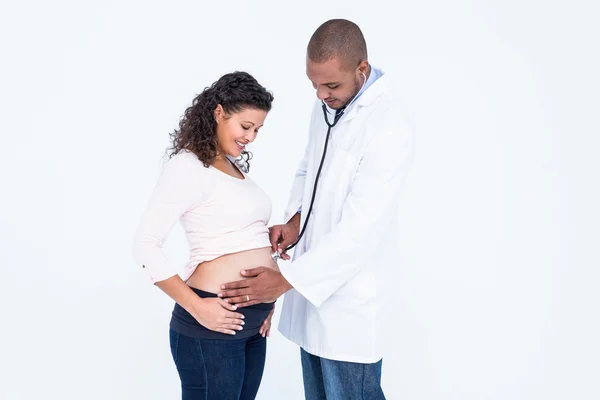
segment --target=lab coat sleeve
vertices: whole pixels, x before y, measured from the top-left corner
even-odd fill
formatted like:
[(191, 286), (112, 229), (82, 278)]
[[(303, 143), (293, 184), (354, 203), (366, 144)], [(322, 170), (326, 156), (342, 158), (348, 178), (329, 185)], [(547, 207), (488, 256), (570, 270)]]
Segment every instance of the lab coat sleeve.
[(300, 212), (303, 200), (303, 196), (306, 177), (308, 158), (310, 144), (307, 144), (303, 158), (296, 172), (290, 196), (289, 202), (284, 215), (284, 222), (287, 223), (296, 213)]
[[(284, 222), (286, 223), (297, 213), (301, 211), (307, 172), (307, 168), (311, 146), (311, 141), (309, 137), (303, 157), (297, 169), (291, 191), (289, 202), (284, 214)], [(314, 109), (311, 116), (310, 126), (312, 126), (315, 113)]]
[[(314, 305), (318, 307), (346, 282), (360, 271), (376, 251), (389, 225), (395, 222), (390, 216), (397, 215), (397, 207), (401, 188), (412, 158), (413, 146), (412, 132), (407, 128), (395, 128), (380, 133), (366, 146), (353, 182), (351, 191), (343, 206), (341, 219), (328, 234), (324, 236), (310, 249), (294, 261), (286, 265), (281, 265), (281, 273), (295, 289)], [(393, 146), (394, 152), (387, 152)]]

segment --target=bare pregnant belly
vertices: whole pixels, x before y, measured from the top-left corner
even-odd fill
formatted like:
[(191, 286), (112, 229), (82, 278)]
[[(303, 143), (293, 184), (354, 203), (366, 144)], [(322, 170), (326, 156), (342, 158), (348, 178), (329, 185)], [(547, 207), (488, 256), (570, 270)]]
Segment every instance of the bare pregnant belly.
[(262, 266), (273, 269), (278, 270), (278, 265), (271, 259), (271, 247), (255, 249), (224, 255), (213, 260), (205, 262), (199, 264), (194, 272), (186, 282), (189, 286), (212, 293), (218, 293), (222, 284), (245, 279), (240, 273), (242, 269), (249, 269)]

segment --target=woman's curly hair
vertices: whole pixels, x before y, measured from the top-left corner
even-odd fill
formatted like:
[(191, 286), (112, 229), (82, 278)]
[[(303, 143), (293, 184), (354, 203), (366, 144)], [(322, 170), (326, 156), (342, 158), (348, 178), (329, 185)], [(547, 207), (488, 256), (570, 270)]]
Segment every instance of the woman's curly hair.
[[(172, 145), (169, 149), (169, 158), (185, 149), (191, 151), (196, 154), (205, 167), (211, 165), (218, 153), (217, 148), (216, 122), (214, 114), (216, 107), (220, 104), (227, 114), (239, 112), (246, 108), (259, 109), (269, 113), (273, 100), (273, 95), (258, 83), (256, 79), (246, 72), (237, 71), (225, 75), (208, 87), (194, 99), (191, 106), (187, 108), (179, 123), (179, 128), (170, 134)], [(239, 158), (235, 160), (237, 165), (245, 172), (249, 172), (249, 161), (252, 157), (251, 153), (244, 150)]]

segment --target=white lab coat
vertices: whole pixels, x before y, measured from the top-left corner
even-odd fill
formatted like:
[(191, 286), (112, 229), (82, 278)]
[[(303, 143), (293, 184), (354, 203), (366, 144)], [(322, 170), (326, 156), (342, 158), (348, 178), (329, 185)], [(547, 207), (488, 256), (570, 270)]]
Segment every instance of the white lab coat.
[[(334, 360), (365, 363), (377, 362), (383, 355), (382, 332), (390, 327), (390, 315), (385, 315), (386, 296), (393, 290), (392, 270), (397, 267), (394, 262), (399, 195), (412, 158), (413, 135), (405, 121), (403, 112), (388, 75), (384, 74), (367, 89), (355, 102), (346, 109), (345, 114), (331, 132), (330, 142), (320, 179), (310, 221), (304, 236), (296, 247), (292, 262), (280, 265), (282, 275), (295, 287), (285, 295), (278, 329), (284, 336), (312, 354)], [(296, 175), (285, 217), (286, 222), (302, 207), (301, 222), (302, 227), (307, 215), (316, 174), (320, 162), (327, 130), (323, 115), (321, 102), (317, 100), (312, 113), (308, 144)]]

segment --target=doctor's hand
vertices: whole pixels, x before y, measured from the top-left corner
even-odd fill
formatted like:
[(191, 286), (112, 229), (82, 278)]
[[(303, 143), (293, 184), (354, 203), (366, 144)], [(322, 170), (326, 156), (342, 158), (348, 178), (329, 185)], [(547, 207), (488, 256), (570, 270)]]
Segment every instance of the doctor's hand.
[(225, 301), (238, 307), (245, 307), (260, 303), (270, 303), (275, 301), (283, 294), (292, 288), (291, 286), (279, 271), (265, 267), (259, 267), (241, 271), (241, 275), (250, 279), (242, 280), (228, 283), (221, 286), (221, 291), (217, 296)]
[(297, 241), (299, 235), (300, 221), (300, 214), (298, 213), (286, 224), (276, 225), (269, 228), (270, 240), (273, 251), (278, 251), (282, 259), (289, 260), (290, 256), (286, 253), (286, 248)]

